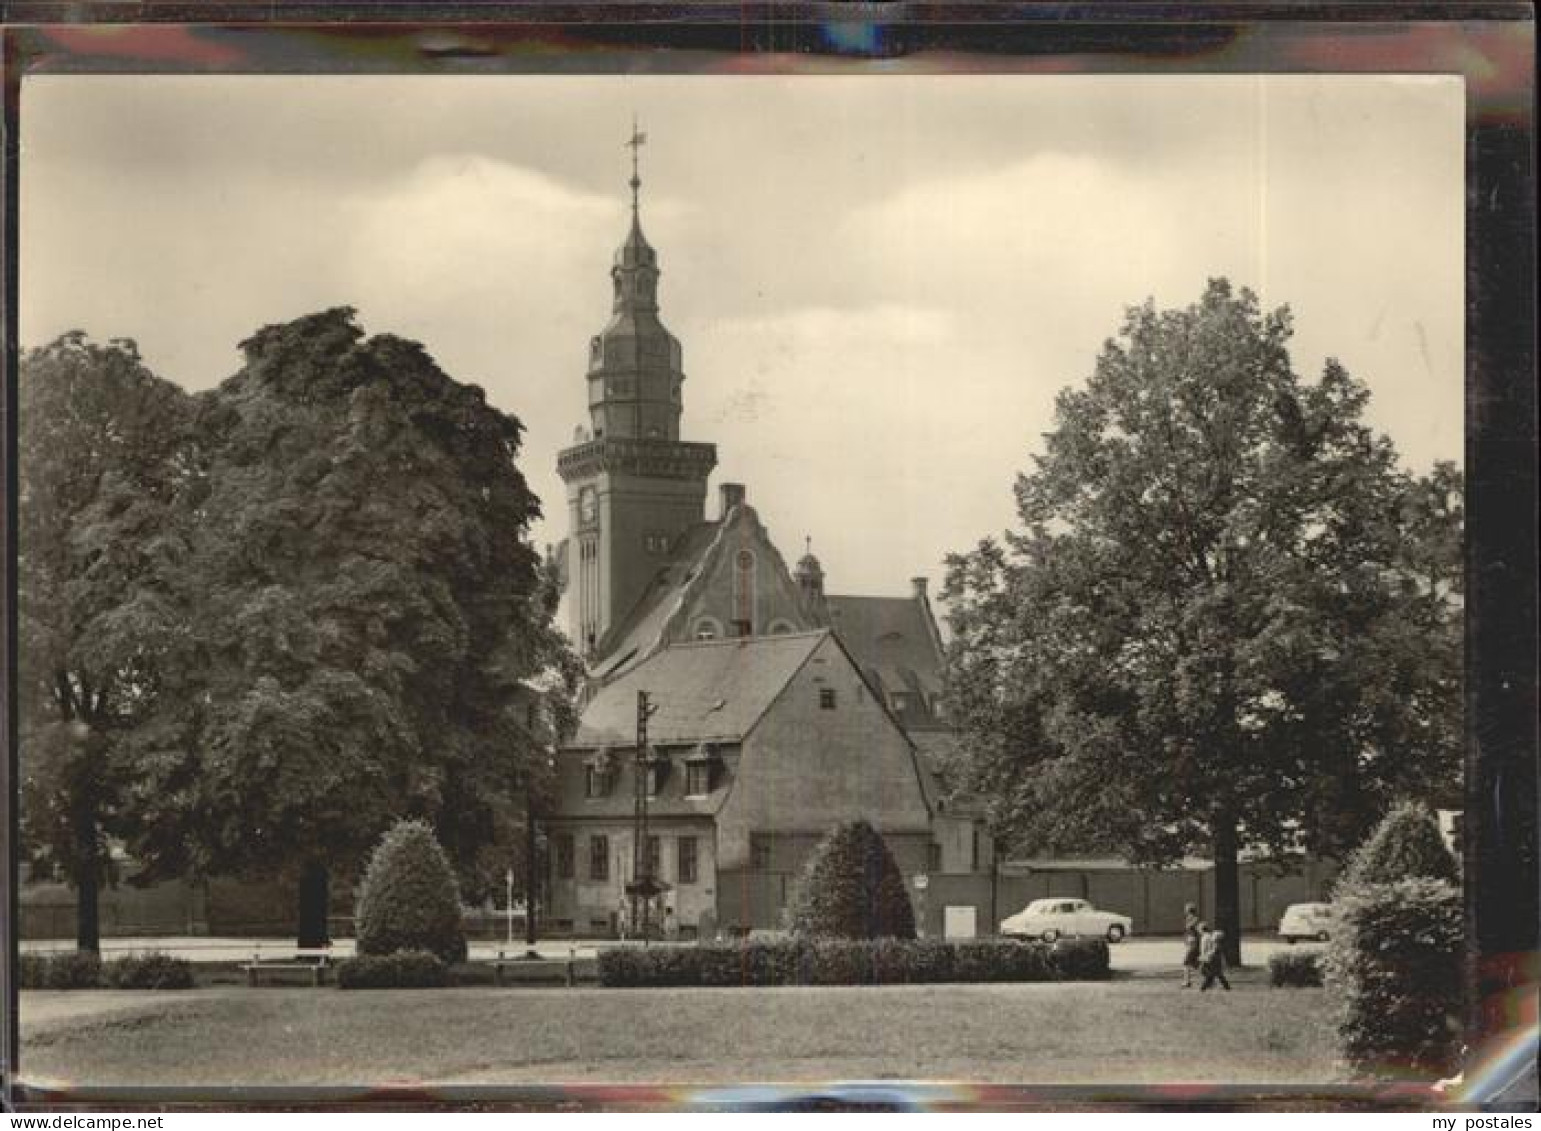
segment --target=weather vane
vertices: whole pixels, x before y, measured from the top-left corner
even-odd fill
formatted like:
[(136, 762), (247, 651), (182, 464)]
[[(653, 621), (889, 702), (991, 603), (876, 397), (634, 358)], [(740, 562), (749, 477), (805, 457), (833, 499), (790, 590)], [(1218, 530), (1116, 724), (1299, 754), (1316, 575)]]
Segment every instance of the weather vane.
[(639, 175), (638, 162), (640, 148), (647, 140), (645, 133), (639, 131), (637, 120), (634, 114), (632, 135), (624, 144), (632, 149), (633, 173), (630, 181), (633, 197), (633, 212), (638, 210), (638, 192), (641, 184)]

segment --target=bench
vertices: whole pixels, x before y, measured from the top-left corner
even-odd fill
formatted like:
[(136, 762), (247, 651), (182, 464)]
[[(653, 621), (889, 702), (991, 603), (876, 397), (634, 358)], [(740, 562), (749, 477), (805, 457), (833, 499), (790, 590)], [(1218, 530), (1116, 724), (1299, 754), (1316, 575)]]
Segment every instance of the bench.
[(313, 986), (319, 987), (325, 981), (325, 973), (331, 962), (331, 953), (323, 949), (299, 949), (281, 956), (264, 957), (260, 952), (254, 954), (250, 963), (242, 964), (240, 968), (246, 972), (249, 986), (256, 987), (259, 983), (259, 974), (264, 971), (303, 971), (309, 973)]
[(515, 978), (519, 982), (562, 982), (571, 987), (574, 983), (574, 962), (572, 958), (562, 959), (531, 958), (527, 957), (507, 958), (500, 952), (498, 957), (487, 962), (493, 969), (496, 984), (502, 987), (505, 983), (505, 970), (513, 969), (523, 972), (525, 976)]

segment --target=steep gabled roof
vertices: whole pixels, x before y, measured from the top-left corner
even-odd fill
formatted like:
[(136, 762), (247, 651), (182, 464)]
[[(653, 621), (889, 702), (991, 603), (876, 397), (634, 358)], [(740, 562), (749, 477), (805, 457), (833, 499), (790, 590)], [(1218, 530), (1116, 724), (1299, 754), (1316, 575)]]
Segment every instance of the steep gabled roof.
[[(679, 537), (668, 559), (656, 572), (632, 608), (600, 639), (598, 651), (601, 658), (593, 664), (591, 676), (600, 681), (613, 679), (669, 644), (690, 640), (688, 621), (692, 610), (697, 608), (715, 573), (727, 567), (733, 553), (750, 546), (761, 552), (767, 571), (761, 583), (769, 588), (779, 584), (797, 600), (797, 589), (780, 554), (753, 507), (741, 501), (731, 507), (722, 519), (695, 524)], [(804, 628), (823, 627), (822, 618), (801, 607), (795, 620)]]
[(680, 537), (669, 558), (658, 570), (627, 615), (606, 633), (599, 646), (601, 658), (591, 674), (603, 680), (653, 653), (663, 644), (666, 626), (687, 598), (690, 585), (701, 575), (704, 557), (719, 539), (723, 526), (720, 521), (707, 521), (693, 525)]
[(649, 741), (654, 745), (680, 745), (711, 741), (737, 741), (749, 732), (828, 634), (827, 631), (671, 645), (644, 660), (601, 689), (584, 710), (572, 747), (635, 746), (637, 691), (648, 691), (657, 709), (649, 721)]
[(941, 693), (943, 659), (936, 629), (925, 601), (919, 597), (902, 598), (832, 595), (826, 597), (831, 624), (862, 670), (883, 692), (908, 691), (921, 692), (929, 699)]

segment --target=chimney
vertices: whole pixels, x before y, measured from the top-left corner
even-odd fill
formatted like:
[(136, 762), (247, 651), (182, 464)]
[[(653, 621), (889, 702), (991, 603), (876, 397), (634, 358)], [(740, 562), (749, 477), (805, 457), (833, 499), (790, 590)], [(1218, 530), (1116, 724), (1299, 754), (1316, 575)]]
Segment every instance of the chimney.
[(720, 505), (720, 518), (725, 520), (732, 508), (744, 503), (746, 495), (744, 484), (724, 482), (719, 485)]
[(928, 578), (924, 576), (918, 576), (911, 579), (915, 599), (922, 601), (927, 600)]

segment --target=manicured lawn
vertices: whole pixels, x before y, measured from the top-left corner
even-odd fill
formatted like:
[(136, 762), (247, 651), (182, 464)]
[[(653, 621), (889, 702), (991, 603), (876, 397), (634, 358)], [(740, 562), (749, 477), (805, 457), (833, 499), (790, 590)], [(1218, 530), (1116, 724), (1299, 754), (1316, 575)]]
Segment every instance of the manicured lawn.
[(587, 988), (366, 991), (225, 987), (176, 993), (30, 992), (21, 995), (22, 1079), (39, 1084), (218, 1084), (731, 1082), (890, 1078), (1025, 1083), (1152, 1082), (1319, 1083), (1334, 1078), (1322, 992), (1241, 985), (1230, 995), (1178, 990), (1167, 980), (1047, 985), (641, 990)]

